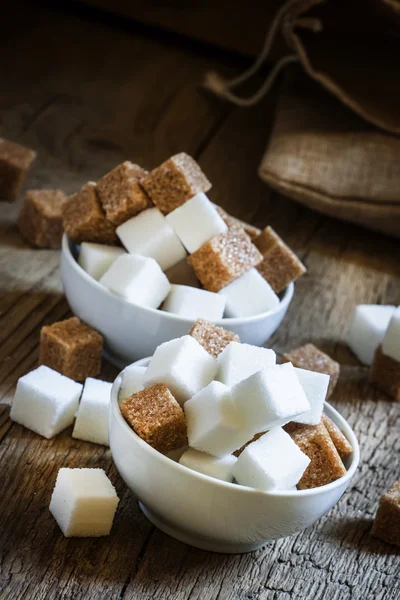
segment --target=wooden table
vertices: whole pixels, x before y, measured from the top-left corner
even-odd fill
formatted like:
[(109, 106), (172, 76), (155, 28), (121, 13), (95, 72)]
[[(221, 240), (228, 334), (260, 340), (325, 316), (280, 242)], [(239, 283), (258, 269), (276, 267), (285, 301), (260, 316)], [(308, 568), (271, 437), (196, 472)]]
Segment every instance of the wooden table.
[[(162, 534), (145, 519), (115, 470), (108, 449), (71, 439), (70, 429), (48, 441), (9, 421), (8, 410), (17, 378), (36, 366), (40, 326), (62, 319), (69, 313), (58, 274), (59, 252), (31, 250), (21, 239), (14, 223), (21, 205), (0, 205), (0, 402), (0, 599), (114, 599), (207, 600), (370, 599), (400, 599), (399, 552), (369, 536), (369, 532), (380, 493), (400, 477), (399, 405), (367, 386), (367, 370), (352, 357), (344, 342), (352, 309), (358, 302), (400, 304), (399, 242), (319, 215), (271, 192), (257, 177), (256, 170), (266, 142), (272, 118), (271, 99), (250, 110), (237, 110), (202, 93), (197, 86), (204, 72), (213, 67), (230, 74), (242, 66), (235, 59), (131, 25), (127, 26), (73, 9), (14, 4), (13, 14), (3, 15), (0, 60), (0, 134), (38, 149), (39, 159), (29, 178), (28, 187), (59, 187), (71, 193), (89, 179), (96, 179), (125, 157), (151, 168), (176, 151), (186, 150), (197, 158), (214, 185), (211, 198), (237, 215), (263, 227), (268, 222), (291, 244), (308, 266), (308, 274), (298, 283), (289, 314), (270, 344), (279, 352), (311, 340), (340, 361), (343, 371), (333, 402), (354, 428), (361, 444), (362, 462), (349, 490), (331, 512), (313, 527), (293, 537), (267, 543), (264, 549), (248, 555), (218, 555), (191, 548)], [(59, 467), (102, 466), (115, 484), (121, 501), (111, 536), (103, 539), (65, 539), (47, 509)], [(104, 375), (112, 380), (116, 369), (105, 364)]]

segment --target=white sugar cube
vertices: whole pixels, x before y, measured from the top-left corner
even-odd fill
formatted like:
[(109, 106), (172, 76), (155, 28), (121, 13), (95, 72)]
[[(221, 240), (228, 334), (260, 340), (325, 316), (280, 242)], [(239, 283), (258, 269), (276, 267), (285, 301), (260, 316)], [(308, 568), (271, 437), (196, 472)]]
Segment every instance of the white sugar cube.
[(199, 249), (202, 245), (213, 237), (225, 232), (228, 229), (226, 224), (206, 195), (201, 192), (167, 215), (166, 218), (169, 223), (189, 253), (193, 253)]
[(184, 408), (187, 426), (189, 446), (197, 450), (220, 457), (231, 453), (239, 448), (251, 438), (251, 433), (244, 428), (241, 416), (233, 401), (231, 391), (229, 387), (217, 381), (213, 381), (206, 387), (200, 391), (185, 403)]
[(83, 242), (80, 247), (80, 250), (78, 264), (92, 277), (98, 281), (120, 255), (125, 254), (125, 252), (122, 248), (109, 246), (95, 243)]
[(225, 306), (225, 299), (218, 294), (204, 290), (182, 285), (171, 285), (171, 290), (163, 305), (163, 310), (184, 317), (192, 319), (203, 318), (211, 321), (215, 321), (221, 319), (223, 315)]
[(121, 375), (121, 380), (122, 378), (119, 394), (119, 401), (121, 402), (133, 394), (143, 390), (144, 386), (143, 381), (145, 372), (147, 367), (137, 366), (133, 363), (124, 369)]
[(278, 297), (267, 282), (254, 267), (252, 268), (226, 286), (217, 293), (225, 297), (226, 301), (225, 314), (226, 317), (235, 317), (239, 318), (248, 317), (261, 314), (265, 312), (270, 311), (278, 307), (280, 301)]
[(73, 423), (82, 389), (82, 385), (45, 366), (42, 366), (22, 377), (18, 381), (16, 390), (9, 417), (14, 421), (49, 439)]
[(274, 350), (259, 347), (237, 342), (231, 342), (219, 355), (217, 359), (218, 365), (218, 369), (216, 377), (217, 380), (229, 386), (232, 386), (256, 372), (266, 367), (273, 366), (276, 364), (276, 356)]
[(170, 291), (170, 283), (158, 264), (154, 259), (135, 255), (124, 254), (116, 259), (115, 261), (102, 277), (100, 283), (133, 304), (154, 308), (158, 308)]
[(119, 500), (114, 487), (102, 469), (98, 468), (60, 468), (50, 503), (50, 511), (56, 520), (65, 537), (97, 537), (109, 535), (111, 529), (115, 513)]
[(295, 369), (291, 363), (264, 368), (235, 385), (232, 389), (233, 399), (243, 418), (245, 425), (253, 434), (261, 432), (287, 423), (303, 413), (310, 411), (311, 406), (297, 376)]
[(300, 449), (286, 432), (279, 427), (274, 427), (254, 442), (248, 445), (240, 455), (233, 469), (233, 475), (239, 484), (262, 490), (289, 490), (297, 484), (309, 464), (310, 460)]
[(85, 382), (78, 410), (72, 435), (75, 438), (107, 446), (109, 445), (108, 427), (109, 423), (109, 411), (110, 405), (112, 384), (107, 382), (91, 378), (87, 378)]
[(292, 419), (296, 422), (306, 424), (316, 425), (320, 423), (321, 418), (329, 384), (330, 379), (329, 375), (308, 370), (299, 368), (295, 368), (295, 371), (300, 382), (305, 392), (311, 407), (310, 411), (304, 413)]
[(398, 307), (393, 313), (389, 323), (384, 337), (382, 343), (382, 352), (386, 355), (399, 362), (400, 362), (400, 307)]
[(125, 222), (116, 229), (117, 235), (129, 253), (149, 257), (155, 259), (161, 267), (163, 271), (171, 267), (186, 258), (186, 252), (178, 237), (162, 213), (156, 208), (150, 208), (143, 211), (134, 217)]
[(395, 310), (395, 306), (375, 305), (358, 305), (354, 310), (348, 336), (348, 344), (353, 352), (363, 364), (372, 365), (374, 354), (376, 349), (382, 342), (387, 328)]
[(188, 263), (186, 258), (172, 267), (165, 271), (165, 275), (166, 275), (171, 284), (184, 285), (196, 288), (200, 288), (200, 283), (198, 279), (192, 266)]
[(187, 400), (207, 385), (214, 379), (217, 367), (216, 360), (192, 337), (188, 335), (161, 344), (156, 350), (147, 368), (144, 378), (145, 388), (157, 383), (164, 383), (181, 405)]
[(233, 482), (233, 469), (238, 460), (235, 456), (229, 455), (218, 458), (197, 450), (189, 448), (180, 458), (179, 463), (195, 471), (226, 482)]

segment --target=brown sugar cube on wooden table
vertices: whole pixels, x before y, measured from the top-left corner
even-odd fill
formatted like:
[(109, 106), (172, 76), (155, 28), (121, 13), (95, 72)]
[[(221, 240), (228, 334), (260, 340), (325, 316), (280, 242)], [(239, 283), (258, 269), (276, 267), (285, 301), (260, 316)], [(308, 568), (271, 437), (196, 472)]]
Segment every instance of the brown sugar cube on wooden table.
[(26, 175), (36, 157), (36, 152), (19, 144), (0, 138), (0, 201), (5, 201), (10, 202), (15, 201), (17, 197)]
[(384, 354), (380, 345), (375, 352), (374, 357), (369, 376), (369, 382), (375, 387), (385, 392), (395, 400), (400, 402), (400, 362)]
[(39, 360), (40, 364), (45, 365), (76, 381), (83, 381), (88, 377), (94, 377), (98, 375), (101, 369), (101, 359), (103, 343), (103, 338), (99, 333), (75, 317), (72, 318), (42, 327), (40, 338), (40, 353)]
[(221, 327), (217, 326), (206, 320), (202, 319), (197, 319), (188, 333), (197, 340), (209, 354), (216, 358), (217, 358), (224, 348), (233, 341), (241, 343), (238, 335)]
[(371, 533), (374, 536), (387, 543), (392, 544), (400, 548), (400, 480), (395, 482), (391, 489), (381, 496), (378, 509), (375, 518)]
[(152, 201), (159, 210), (165, 214), (168, 214), (183, 204), (192, 197), (201, 192), (207, 192), (212, 186), (198, 164), (192, 157), (182, 152), (173, 156), (152, 171), (140, 180), (140, 184), (150, 197)]
[(117, 226), (121, 224), (145, 209), (151, 206), (151, 202), (146, 193), (138, 183), (148, 172), (139, 166), (128, 161), (125, 161), (101, 178), (97, 183), (96, 190), (107, 219)]
[(281, 362), (291, 362), (295, 367), (317, 372), (326, 374), (330, 376), (330, 380), (327, 395), (327, 399), (332, 394), (336, 386), (340, 372), (340, 365), (330, 357), (312, 344), (310, 343), (292, 350), (284, 354)]
[(187, 430), (184, 412), (165, 384), (156, 384), (152, 386), (134, 394), (124, 400), (120, 405), (120, 409), (124, 418), (137, 435), (155, 449), (164, 454), (183, 447), (187, 445)]
[(241, 226), (247, 234), (253, 241), (261, 235), (262, 230), (233, 216), (229, 214), (221, 207), (217, 205), (216, 209), (217, 211), (228, 227), (237, 226)]
[(326, 428), (338, 453), (342, 460), (351, 454), (353, 450), (351, 444), (344, 435), (336, 424), (328, 417), (324, 414), (322, 414), (321, 421)]
[(298, 258), (273, 229), (269, 226), (264, 229), (259, 237), (253, 241), (263, 256), (263, 260), (257, 267), (258, 271), (266, 280), (277, 294), (283, 291), (290, 282), (294, 281), (306, 272), (306, 268)]
[(60, 248), (61, 242), (63, 232), (62, 211), (62, 207), (66, 199), (65, 194), (60, 190), (28, 190), (24, 204), (18, 218), (18, 225), (21, 236), (36, 247), (45, 248)]

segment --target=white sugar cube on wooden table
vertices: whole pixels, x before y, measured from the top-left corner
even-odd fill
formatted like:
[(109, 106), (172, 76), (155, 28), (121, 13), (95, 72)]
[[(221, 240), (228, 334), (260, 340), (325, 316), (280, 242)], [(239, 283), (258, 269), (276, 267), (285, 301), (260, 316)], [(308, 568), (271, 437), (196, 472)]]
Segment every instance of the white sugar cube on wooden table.
[(375, 351), (382, 342), (391, 319), (396, 309), (396, 306), (384, 305), (358, 305), (354, 310), (350, 327), (347, 339), (349, 347), (362, 363), (368, 365), (372, 365)]
[(109, 413), (111, 398), (111, 392), (112, 384), (101, 380), (91, 378), (87, 378), (85, 382), (72, 434), (73, 437), (79, 439), (90, 442), (107, 446), (109, 445), (109, 437), (108, 433), (109, 423)]
[(93, 278), (98, 281), (110, 267), (119, 256), (125, 253), (124, 249), (117, 247), (94, 243), (84, 242), (80, 245), (80, 250), (78, 262), (81, 267)]
[(400, 363), (400, 307), (398, 307), (393, 313), (382, 341), (382, 352), (386, 355)]
[(218, 365), (218, 370), (216, 376), (217, 380), (229, 386), (232, 386), (256, 372), (266, 367), (276, 365), (276, 355), (273, 350), (238, 342), (231, 342), (220, 354), (217, 359)]
[(232, 455), (227, 455), (219, 458), (191, 448), (189, 448), (180, 458), (179, 463), (195, 471), (226, 482), (233, 482), (233, 469), (238, 459)]
[(211, 321), (215, 321), (221, 319), (223, 315), (225, 307), (225, 299), (218, 294), (204, 290), (198, 289), (183, 285), (171, 285), (171, 290), (163, 305), (163, 310), (184, 317), (192, 319), (203, 318)]

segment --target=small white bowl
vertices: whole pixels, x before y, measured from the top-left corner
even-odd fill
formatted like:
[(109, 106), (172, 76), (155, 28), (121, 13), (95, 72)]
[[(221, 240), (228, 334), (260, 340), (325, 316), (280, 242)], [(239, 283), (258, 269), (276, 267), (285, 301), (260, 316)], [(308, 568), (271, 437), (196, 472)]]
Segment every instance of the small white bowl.
[[(359, 462), (359, 447), (352, 429), (338, 412), (326, 402), (324, 411), (339, 427), (353, 447), (353, 454), (346, 460), (347, 473), (336, 481), (318, 488), (299, 491), (266, 492), (217, 480), (189, 469), (159, 453), (141, 439), (127, 424), (120, 413), (118, 396), (122, 376), (118, 376), (112, 388), (110, 414), (110, 448), (116, 467), (127, 485), (135, 494), (146, 517), (162, 531), (181, 541), (205, 550), (227, 553), (243, 553), (258, 549), (268, 540), (284, 537), (305, 529), (330, 510), (343, 494), (354, 474)], [(137, 362), (138, 365), (147, 366), (149, 358)]]
[[(153, 354), (156, 348), (162, 343), (186, 334), (193, 323), (193, 319), (184, 318), (164, 311), (140, 306), (130, 303), (110, 291), (87, 274), (77, 262), (77, 246), (64, 234), (62, 242), (61, 265), (61, 277), (68, 302), (74, 314), (99, 331), (104, 336), (106, 352), (111, 361), (122, 367), (139, 359)], [(293, 296), (294, 286), (292, 282), (284, 292), (279, 305), (276, 309), (252, 317), (223, 319), (215, 323), (238, 334), (242, 342), (262, 346), (277, 329), (285, 315)]]

